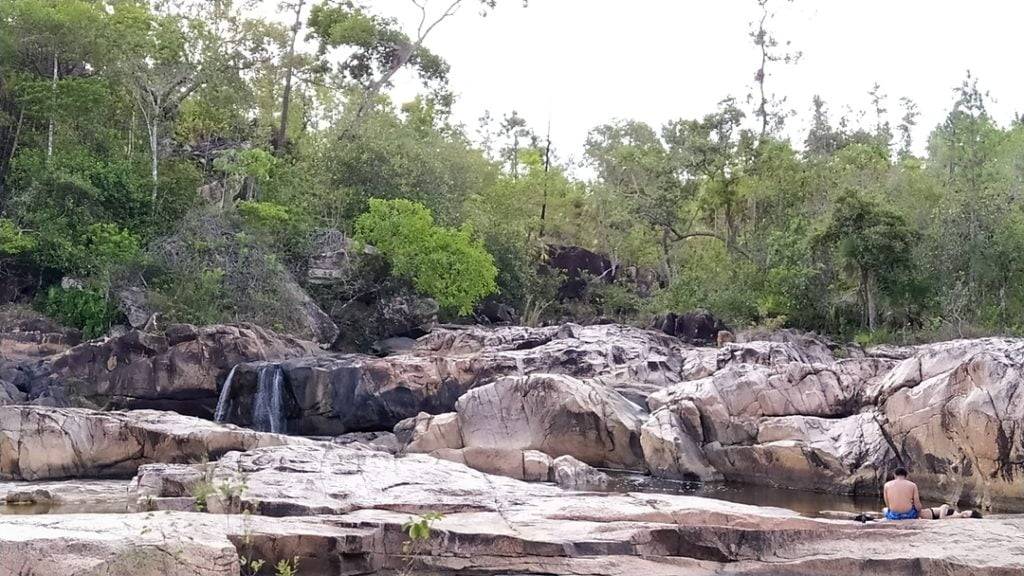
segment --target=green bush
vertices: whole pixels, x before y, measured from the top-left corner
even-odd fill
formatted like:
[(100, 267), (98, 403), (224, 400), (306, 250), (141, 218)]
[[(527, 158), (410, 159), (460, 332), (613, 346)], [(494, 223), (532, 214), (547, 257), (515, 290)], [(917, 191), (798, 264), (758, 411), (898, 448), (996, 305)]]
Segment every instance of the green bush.
[(90, 290), (80, 289), (64, 289), (54, 285), (47, 292), (39, 304), (40, 311), (64, 325), (73, 327), (82, 330), (84, 337), (88, 339), (95, 338), (105, 334), (120, 315), (118, 311), (104, 295)]
[(493, 259), (480, 242), (473, 239), (469, 229), (453, 229), (436, 226), (427, 207), (404, 199), (390, 200), (371, 199), (369, 210), (357, 219), (356, 236), (359, 240), (375, 246), (388, 261), (393, 275), (411, 281), (418, 291), (436, 299), (443, 309), (460, 314), (469, 314), (480, 299), (495, 292), (497, 271)]
[(25, 233), (9, 219), (4, 218), (0, 218), (0, 257), (7, 257), (16, 256), (29, 251), (35, 247), (35, 243), (31, 236)]

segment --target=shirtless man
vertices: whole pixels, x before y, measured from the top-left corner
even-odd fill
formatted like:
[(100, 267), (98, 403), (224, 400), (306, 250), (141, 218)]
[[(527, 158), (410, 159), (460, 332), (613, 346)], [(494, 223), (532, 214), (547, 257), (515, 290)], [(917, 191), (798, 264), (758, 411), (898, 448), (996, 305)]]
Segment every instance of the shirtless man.
[(958, 512), (946, 503), (937, 508), (926, 508), (922, 506), (917, 485), (907, 479), (908, 473), (904, 467), (897, 467), (894, 472), (895, 479), (885, 484), (883, 492), (886, 507), (883, 511), (886, 519), (891, 520), (934, 519), (944, 519), (956, 517), (967, 518), (981, 518), (980, 514), (970, 510)]
[(917, 485), (907, 479), (908, 473), (904, 467), (897, 467), (894, 472), (895, 478), (884, 485), (883, 493), (886, 506), (884, 512), (887, 520), (910, 520), (919, 519), (922, 506)]

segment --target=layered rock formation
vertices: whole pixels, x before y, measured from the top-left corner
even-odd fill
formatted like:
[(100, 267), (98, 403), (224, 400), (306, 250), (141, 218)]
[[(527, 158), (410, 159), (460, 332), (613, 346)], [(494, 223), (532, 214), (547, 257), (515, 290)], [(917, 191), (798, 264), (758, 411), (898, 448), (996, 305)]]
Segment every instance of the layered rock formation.
[(75, 405), (121, 409), (151, 408), (176, 411), (183, 414), (212, 418), (217, 401), (219, 387), (232, 367), (242, 362), (274, 360), (318, 354), (320, 350), (315, 344), (248, 324), (199, 327), (188, 325), (173, 325), (159, 335), (134, 330), (122, 336), (87, 342), (25, 368), (24, 388), (29, 400), (59, 406)]
[[(197, 540), (194, 544), (223, 543), (223, 537), (269, 563), (298, 556), (301, 573), (367, 574), (387, 569), (476, 574), (787, 574), (1014, 574), (1024, 570), (1024, 520), (953, 521), (871, 525), (806, 519), (785, 510), (755, 507), (691, 497), (662, 495), (576, 493), (484, 474), (460, 465), (415, 455), (399, 458), (383, 453), (320, 445), (276, 447), (229, 454), (213, 465), (142, 466), (136, 488), (137, 495), (159, 508), (164, 500), (174, 501), (182, 491), (180, 479), (197, 466), (216, 483), (247, 486), (234, 504), (253, 513), (246, 528), (238, 516), (157, 514), (153, 524), (169, 549), (184, 529)], [(90, 541), (79, 516), (43, 523), (30, 519), (0, 520), (0, 550), (5, 558), (25, 558), (24, 549), (36, 546), (5, 535), (24, 530), (61, 530), (66, 538)], [(428, 511), (446, 515), (432, 526), (430, 539), (404, 556), (402, 524)], [(109, 530), (126, 539), (137, 539), (142, 526), (123, 520)], [(127, 551), (107, 550), (106, 562), (121, 558)], [(249, 535), (249, 548), (240, 546), (243, 530)], [(221, 519), (219, 533), (208, 517)], [(197, 553), (213, 559), (202, 547)]]
[(282, 376), (281, 415), (290, 433), (334, 435), (354, 431), (384, 431), (423, 412), (434, 420), (399, 426), (405, 451), (447, 451), (444, 456), (489, 470), (514, 470), (517, 477), (544, 477), (528, 470), (538, 457), (526, 453), (538, 450), (551, 459), (567, 454), (590, 465), (642, 470), (676, 480), (734, 481), (844, 493), (876, 494), (895, 465), (909, 466), (925, 497), (980, 506), (1024, 507), (1022, 420), (1024, 405), (1019, 389), (1024, 367), (1024, 341), (987, 339), (865, 351), (839, 347), (810, 335), (782, 332), (716, 349), (694, 347), (661, 333), (614, 325), (584, 327), (569, 325), (543, 328), (444, 327), (418, 340), (410, 352), (382, 358), (362, 355), (320, 353), (315, 345), (249, 326), (173, 327), (160, 336), (133, 332), (122, 337), (83, 344), (34, 364), (20, 384), (0, 386), (0, 400), (121, 407), (160, 407), (210, 417), (228, 371), (238, 363), (234, 385), (226, 392), (228, 421), (251, 426), (258, 376), (270, 359), (279, 363)]
[(205, 420), (150, 410), (102, 413), (84, 409), (64, 409), (33, 406), (2, 406), (0, 410), (0, 480), (40, 480), (66, 478), (112, 478), (132, 476), (140, 465), (153, 462), (192, 462), (214, 459), (227, 452), (288, 443), (306, 443), (305, 439), (269, 434), (262, 434), (232, 426), (217, 425)]
[[(1009, 575), (1024, 572), (1024, 519), (960, 520), (870, 524), (808, 519), (789, 511), (685, 496), (570, 492), (551, 486), (495, 476), (425, 455), (397, 457), (384, 451), (305, 440), (273, 446), (281, 437), (203, 423), (191, 418), (141, 411), (112, 414), (33, 407), (7, 407), (3, 415), (24, 424), (0, 437), (0, 462), (20, 470), (79, 470), (83, 475), (107, 469), (109, 447), (123, 437), (147, 439), (137, 452), (153, 459), (182, 462), (181, 454), (197, 454), (203, 446), (215, 457), (233, 441), (246, 452), (230, 451), (214, 462), (141, 464), (142, 459), (121, 459), (139, 468), (129, 492), (140, 511), (191, 509), (202, 484), (216, 488), (204, 500), (208, 514), (178, 512), (0, 516), (0, 574), (164, 576), (169, 575), (237, 576), (239, 557), (264, 561), (266, 566), (297, 559), (300, 574), (369, 574), (393, 571), (457, 574), (677, 574), (736, 575), (887, 574)], [(432, 524), (429, 538), (408, 548), (404, 524), (430, 511), (445, 516)], [(552, 463), (558, 478), (567, 481), (583, 464), (565, 455)], [(41, 453), (75, 455), (73, 465), (35, 465)], [(94, 441), (69, 444), (71, 438)]]
[[(588, 326), (567, 325), (536, 329), (516, 327), (489, 329), (478, 327), (451, 327), (437, 330), (418, 340), (411, 353), (382, 358), (353, 354), (301, 358), (280, 363), (289, 392), (286, 399), (289, 432), (305, 434), (338, 434), (354, 430), (390, 430), (395, 424), (422, 411), (435, 414), (453, 411), (457, 400), (468, 391), (508, 375), (563, 374), (590, 381), (597, 387), (612, 389), (642, 406), (648, 394), (671, 384), (712, 373), (716, 365), (715, 349), (690, 347), (676, 339), (649, 331), (616, 325)], [(247, 408), (263, 363), (240, 365), (236, 373), (238, 407), (229, 415), (228, 420), (245, 426), (251, 423)]]

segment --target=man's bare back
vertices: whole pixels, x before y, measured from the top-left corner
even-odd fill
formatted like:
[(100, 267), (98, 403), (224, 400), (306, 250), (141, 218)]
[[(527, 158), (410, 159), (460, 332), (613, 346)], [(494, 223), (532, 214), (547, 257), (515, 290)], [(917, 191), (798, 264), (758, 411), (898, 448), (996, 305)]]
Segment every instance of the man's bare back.
[(894, 480), (887, 482), (884, 487), (884, 497), (886, 505), (888, 509), (901, 514), (909, 512), (913, 509), (919, 512), (924, 508), (921, 503), (917, 485), (903, 477), (897, 476)]

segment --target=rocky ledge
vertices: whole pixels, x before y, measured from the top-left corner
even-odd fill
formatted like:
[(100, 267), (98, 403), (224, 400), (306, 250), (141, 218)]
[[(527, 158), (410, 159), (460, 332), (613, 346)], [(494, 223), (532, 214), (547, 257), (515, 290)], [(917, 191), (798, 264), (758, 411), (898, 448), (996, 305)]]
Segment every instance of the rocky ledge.
[[(439, 454), (438, 450), (500, 447), (542, 451), (552, 456), (570, 455), (592, 465), (648, 471), (657, 476), (684, 480), (727, 481), (848, 494), (878, 494), (893, 468), (901, 464), (911, 469), (924, 497), (948, 502), (1006, 509), (1024, 509), (1024, 429), (1024, 394), (1017, 393), (1024, 378), (1024, 341), (1007, 339), (964, 340), (910, 348), (861, 351), (855, 348), (835, 349), (809, 337), (786, 335), (778, 340), (727, 344), (716, 352), (714, 367), (704, 375), (680, 367), (709, 363), (677, 361), (658, 373), (659, 387), (637, 373), (627, 391), (635, 393), (640, 385), (658, 387), (637, 405), (614, 382), (614, 362), (590, 364), (601, 368), (596, 375), (536, 374), (506, 377), (474, 388), (459, 398), (450, 414), (422, 414), (395, 427), (407, 450)], [(675, 349), (699, 358), (705, 349)]]
[[(396, 457), (388, 453), (320, 443), (300, 446), (279, 446), (229, 453), (214, 464), (143, 465), (131, 488), (143, 509), (180, 508), (180, 500), (200, 482), (229, 487), (210, 496), (207, 513), (157, 512), (126, 514), (0, 517), (0, 573), (64, 575), (237, 575), (239, 555), (268, 562), (297, 559), (301, 574), (367, 574), (392, 571), (439, 574), (774, 574), (889, 574), (1010, 575), (1024, 571), (1024, 520), (962, 520), (867, 524), (807, 519), (785, 510), (742, 505), (686, 496), (573, 492), (481, 473), (459, 464), (420, 455)], [(445, 516), (432, 524), (430, 538), (408, 549), (402, 525), (426, 512), (441, 512)]]

